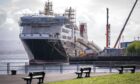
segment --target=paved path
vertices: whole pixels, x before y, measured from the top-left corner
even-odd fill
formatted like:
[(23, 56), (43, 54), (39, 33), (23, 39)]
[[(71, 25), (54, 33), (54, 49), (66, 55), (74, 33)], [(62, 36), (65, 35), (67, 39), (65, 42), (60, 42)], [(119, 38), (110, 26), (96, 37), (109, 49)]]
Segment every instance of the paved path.
[[(23, 80), (22, 77), (28, 76), (24, 74), (25, 75), (21, 74), (17, 74), (19, 75), (0, 75), (0, 84), (26, 84), (26, 81)], [(46, 82), (60, 81), (65, 80), (76, 79), (77, 75), (74, 73), (70, 73), (68, 74), (47, 74), (49, 75), (46, 74), (44, 82), (45, 82), (48, 83)], [(91, 76), (94, 76), (107, 75), (111, 73), (95, 73), (97, 74), (92, 73)], [(33, 80), (32, 84), (37, 84), (38, 80)]]

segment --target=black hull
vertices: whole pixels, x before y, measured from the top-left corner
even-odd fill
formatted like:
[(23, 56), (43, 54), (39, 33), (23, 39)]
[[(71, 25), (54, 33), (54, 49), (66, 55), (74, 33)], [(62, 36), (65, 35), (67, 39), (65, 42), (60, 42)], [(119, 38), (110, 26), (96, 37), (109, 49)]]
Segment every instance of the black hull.
[[(57, 62), (55, 63), (60, 62), (68, 62), (68, 56), (66, 54), (65, 49), (64, 49), (62, 44), (60, 40), (50, 40), (52, 41), (45, 39), (23, 39), (21, 40), (25, 43), (23, 44), (26, 45), (28, 49), (28, 50), (25, 51), (30, 52), (31, 52), (33, 56), (34, 59), (31, 60), (31, 62), (38, 62), (36, 61), (41, 62), (50, 62), (54, 63)], [(30, 56), (29, 57), (30, 59)]]

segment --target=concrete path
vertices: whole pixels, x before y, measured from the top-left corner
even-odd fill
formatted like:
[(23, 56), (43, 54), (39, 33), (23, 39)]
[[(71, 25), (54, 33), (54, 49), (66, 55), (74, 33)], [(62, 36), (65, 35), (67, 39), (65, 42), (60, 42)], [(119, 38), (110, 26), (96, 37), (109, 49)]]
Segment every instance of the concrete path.
[[(23, 80), (22, 77), (28, 76), (24, 74), (19, 74), (17, 75), (0, 75), (0, 84), (26, 84), (26, 81)], [(66, 74), (47, 74), (49, 75), (46, 74), (44, 82), (47, 83), (49, 82), (60, 81), (74, 79), (76, 79), (77, 75), (74, 73), (70, 73)], [(94, 76), (107, 75), (111, 73), (95, 73), (97, 74), (92, 73), (91, 76)], [(37, 84), (38, 80), (34, 80), (33, 79), (32, 84)]]

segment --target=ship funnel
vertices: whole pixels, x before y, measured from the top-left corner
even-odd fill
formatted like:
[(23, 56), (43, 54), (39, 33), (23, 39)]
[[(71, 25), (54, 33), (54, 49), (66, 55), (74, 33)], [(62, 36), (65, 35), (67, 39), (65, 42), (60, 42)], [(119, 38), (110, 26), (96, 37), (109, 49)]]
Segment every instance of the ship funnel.
[(87, 32), (87, 24), (85, 23), (80, 23), (80, 33), (81, 37), (82, 37), (86, 39), (88, 39)]

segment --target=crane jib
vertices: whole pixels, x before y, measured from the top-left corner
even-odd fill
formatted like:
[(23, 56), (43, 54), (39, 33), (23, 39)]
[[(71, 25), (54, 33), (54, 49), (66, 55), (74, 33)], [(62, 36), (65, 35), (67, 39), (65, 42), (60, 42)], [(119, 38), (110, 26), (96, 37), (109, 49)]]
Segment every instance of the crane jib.
[(139, 0), (136, 0), (129, 14), (127, 19), (126, 20), (124, 25), (120, 33), (118, 38), (117, 39), (116, 43), (115, 43), (114, 47), (115, 49), (121, 37), (126, 25), (127, 25), (129, 19), (136, 5), (138, 1)]

